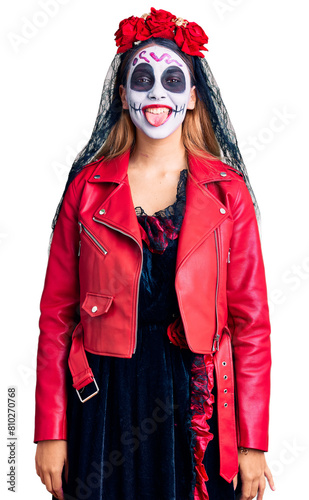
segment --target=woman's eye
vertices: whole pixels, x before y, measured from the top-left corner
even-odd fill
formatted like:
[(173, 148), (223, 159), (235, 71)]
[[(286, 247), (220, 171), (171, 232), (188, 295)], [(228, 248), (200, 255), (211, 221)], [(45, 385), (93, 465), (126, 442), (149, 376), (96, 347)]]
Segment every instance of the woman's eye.
[(141, 77), (136, 80), (138, 83), (149, 83), (150, 81), (151, 80), (147, 77)]
[(153, 76), (146, 71), (139, 70), (134, 72), (130, 85), (131, 89), (134, 90), (138, 91), (143, 92), (150, 90), (153, 85), (154, 81), (154, 80)]
[(166, 79), (166, 84), (169, 85), (177, 85), (181, 83), (181, 80), (177, 77), (170, 77)]
[(185, 91), (186, 85), (186, 80), (185, 75), (180, 68), (174, 66), (166, 69), (161, 76), (161, 80), (163, 87), (167, 90), (171, 92), (177, 93), (181, 93)]
[(138, 84), (145, 83), (150, 83), (151, 79), (150, 80), (149, 76), (137, 76), (133, 81)]

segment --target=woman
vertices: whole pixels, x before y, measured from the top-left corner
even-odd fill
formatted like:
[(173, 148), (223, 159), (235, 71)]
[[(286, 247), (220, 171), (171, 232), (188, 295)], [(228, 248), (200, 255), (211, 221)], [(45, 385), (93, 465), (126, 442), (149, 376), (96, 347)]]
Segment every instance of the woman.
[(123, 20), (115, 36), (118, 50), (105, 82), (97, 121), (90, 141), (73, 164), (62, 201), (56, 216), (41, 307), (36, 396), (36, 470), (47, 489), (58, 499), (142, 499), (161, 500), (234, 499), (239, 469), (238, 499), (262, 498), (267, 477), (272, 490), (275, 486), (264, 456), (268, 444), (268, 422), (270, 355), (269, 335), (270, 331), (264, 270), (254, 205), (255, 199), (237, 145), (236, 138), (218, 89), (202, 53), (207, 37), (201, 27), (153, 7), (150, 14)]

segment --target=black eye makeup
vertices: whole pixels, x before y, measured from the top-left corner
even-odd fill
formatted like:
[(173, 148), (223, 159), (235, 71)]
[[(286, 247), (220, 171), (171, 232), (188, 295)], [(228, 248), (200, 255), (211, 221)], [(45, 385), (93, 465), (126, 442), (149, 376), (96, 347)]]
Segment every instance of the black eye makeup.
[(173, 66), (166, 69), (162, 75), (161, 82), (164, 88), (168, 91), (176, 93), (183, 93), (186, 88), (186, 81), (185, 76), (182, 70), (176, 66)]
[(151, 65), (146, 63), (141, 63), (133, 71), (130, 83), (130, 88), (133, 90), (143, 92), (151, 90), (154, 84), (155, 79), (153, 69)]

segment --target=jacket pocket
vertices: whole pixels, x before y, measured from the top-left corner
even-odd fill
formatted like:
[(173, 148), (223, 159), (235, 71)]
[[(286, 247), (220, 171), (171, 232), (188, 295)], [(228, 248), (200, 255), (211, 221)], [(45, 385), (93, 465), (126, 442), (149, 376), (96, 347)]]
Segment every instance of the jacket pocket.
[(114, 297), (109, 295), (100, 294), (87, 292), (86, 297), (82, 305), (82, 307), (91, 317), (95, 317), (107, 313), (112, 303)]

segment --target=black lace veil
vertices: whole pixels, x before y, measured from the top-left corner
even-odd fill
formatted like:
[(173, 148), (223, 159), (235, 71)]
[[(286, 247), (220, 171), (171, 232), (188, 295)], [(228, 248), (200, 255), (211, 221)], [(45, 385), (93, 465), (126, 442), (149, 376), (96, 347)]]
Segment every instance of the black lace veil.
[[(208, 111), (215, 135), (221, 151), (221, 160), (234, 168), (243, 175), (245, 182), (250, 193), (258, 221), (260, 218), (260, 213), (256, 198), (249, 180), (249, 176), (239, 149), (236, 134), (221, 96), (220, 90), (213, 75), (206, 58), (201, 58), (197, 56), (192, 56), (196, 89), (199, 98), (204, 101)], [(52, 223), (52, 229), (54, 229), (66, 190), (71, 182), (80, 171), (89, 163), (97, 159), (96, 155), (106, 140), (113, 126), (119, 120), (122, 110), (121, 101), (119, 95), (119, 81), (117, 84), (117, 78), (118, 70), (122, 63), (125, 54), (116, 54), (111, 63), (104, 81), (99, 108), (92, 133), (88, 142), (76, 157), (72, 165), (64, 191)], [(136, 50), (135, 46), (132, 50)]]

